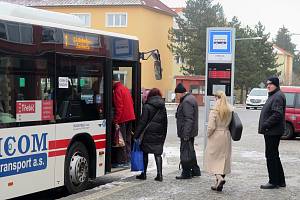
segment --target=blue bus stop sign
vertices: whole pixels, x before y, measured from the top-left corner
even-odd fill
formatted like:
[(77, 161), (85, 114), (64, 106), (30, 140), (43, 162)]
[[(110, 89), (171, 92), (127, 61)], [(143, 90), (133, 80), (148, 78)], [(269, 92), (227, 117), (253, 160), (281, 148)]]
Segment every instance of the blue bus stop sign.
[(232, 52), (232, 31), (230, 30), (211, 30), (209, 33), (209, 38), (208, 53), (211, 54), (231, 54)]

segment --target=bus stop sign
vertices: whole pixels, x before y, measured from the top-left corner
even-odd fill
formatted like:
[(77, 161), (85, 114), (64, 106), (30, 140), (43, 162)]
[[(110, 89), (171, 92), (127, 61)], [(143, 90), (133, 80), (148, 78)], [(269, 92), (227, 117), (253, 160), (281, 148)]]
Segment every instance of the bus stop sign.
[[(226, 27), (213, 27), (207, 28), (206, 57), (206, 76), (205, 101), (205, 114), (204, 129), (206, 134), (208, 122), (208, 116), (210, 111), (214, 106), (215, 101), (214, 94), (218, 91), (224, 91), (229, 100), (232, 105), (233, 103), (234, 77), (234, 64), (235, 42), (235, 29)], [(207, 139), (205, 134), (205, 137), (204, 146), (206, 146), (206, 141)]]
[(209, 62), (213, 62), (217, 61), (222, 62), (232, 62), (233, 60), (233, 42), (234, 44), (233, 37), (234, 29), (222, 28), (225, 29), (219, 28), (208, 28), (207, 31), (207, 43), (208, 41), (207, 48), (207, 56), (207, 61)]

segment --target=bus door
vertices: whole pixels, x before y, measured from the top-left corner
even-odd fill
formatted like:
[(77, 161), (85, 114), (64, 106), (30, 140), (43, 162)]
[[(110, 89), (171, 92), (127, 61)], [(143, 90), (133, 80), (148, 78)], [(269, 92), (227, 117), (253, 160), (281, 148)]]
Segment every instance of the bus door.
[[(111, 73), (112, 77), (117, 77), (124, 86), (130, 90), (133, 101), (136, 118), (138, 118), (140, 114), (140, 100), (141, 102), (140, 93), (141, 89), (140, 88), (140, 66), (138, 62), (126, 61), (113, 61), (112, 67), (112, 71)], [(115, 133), (115, 126), (111, 120), (111, 140), (110, 145), (111, 153), (110, 160), (106, 161), (112, 165), (107, 169), (113, 172), (121, 169), (128, 168), (128, 165), (123, 165), (126, 154), (126, 147), (117, 147), (115, 139), (114, 131)], [(114, 104), (112, 101), (112, 120), (114, 116)], [(135, 121), (132, 124), (132, 133), (135, 129)]]

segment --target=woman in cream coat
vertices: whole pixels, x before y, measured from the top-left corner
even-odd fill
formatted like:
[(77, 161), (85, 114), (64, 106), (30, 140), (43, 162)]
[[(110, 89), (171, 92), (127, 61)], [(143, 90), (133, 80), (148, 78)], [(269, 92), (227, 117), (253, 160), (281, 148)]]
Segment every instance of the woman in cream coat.
[(231, 136), (229, 130), (229, 125), (231, 121), (232, 115), (232, 106), (228, 102), (225, 93), (222, 91), (218, 91), (215, 95), (215, 105), (214, 109), (210, 112), (209, 117), (207, 134), (208, 138), (205, 153), (204, 167), (207, 172), (216, 175), (216, 184), (210, 188), (213, 190), (222, 191), (223, 187), (225, 183), (225, 175), (231, 173), (231, 154), (232, 150), (231, 141)]

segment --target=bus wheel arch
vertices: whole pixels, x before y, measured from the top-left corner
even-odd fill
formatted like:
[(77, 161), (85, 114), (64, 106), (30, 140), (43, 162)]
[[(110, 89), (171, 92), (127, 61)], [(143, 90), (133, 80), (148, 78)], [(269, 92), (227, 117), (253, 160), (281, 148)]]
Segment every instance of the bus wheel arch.
[(95, 147), (94, 141), (90, 135), (86, 133), (82, 133), (74, 136), (71, 141), (68, 147), (65, 159), (64, 175), (64, 179), (65, 185), (69, 193), (78, 193), (88, 188), (88, 182), (89, 178), (95, 178), (96, 172), (95, 165), (96, 167), (96, 149), (91, 147)]

